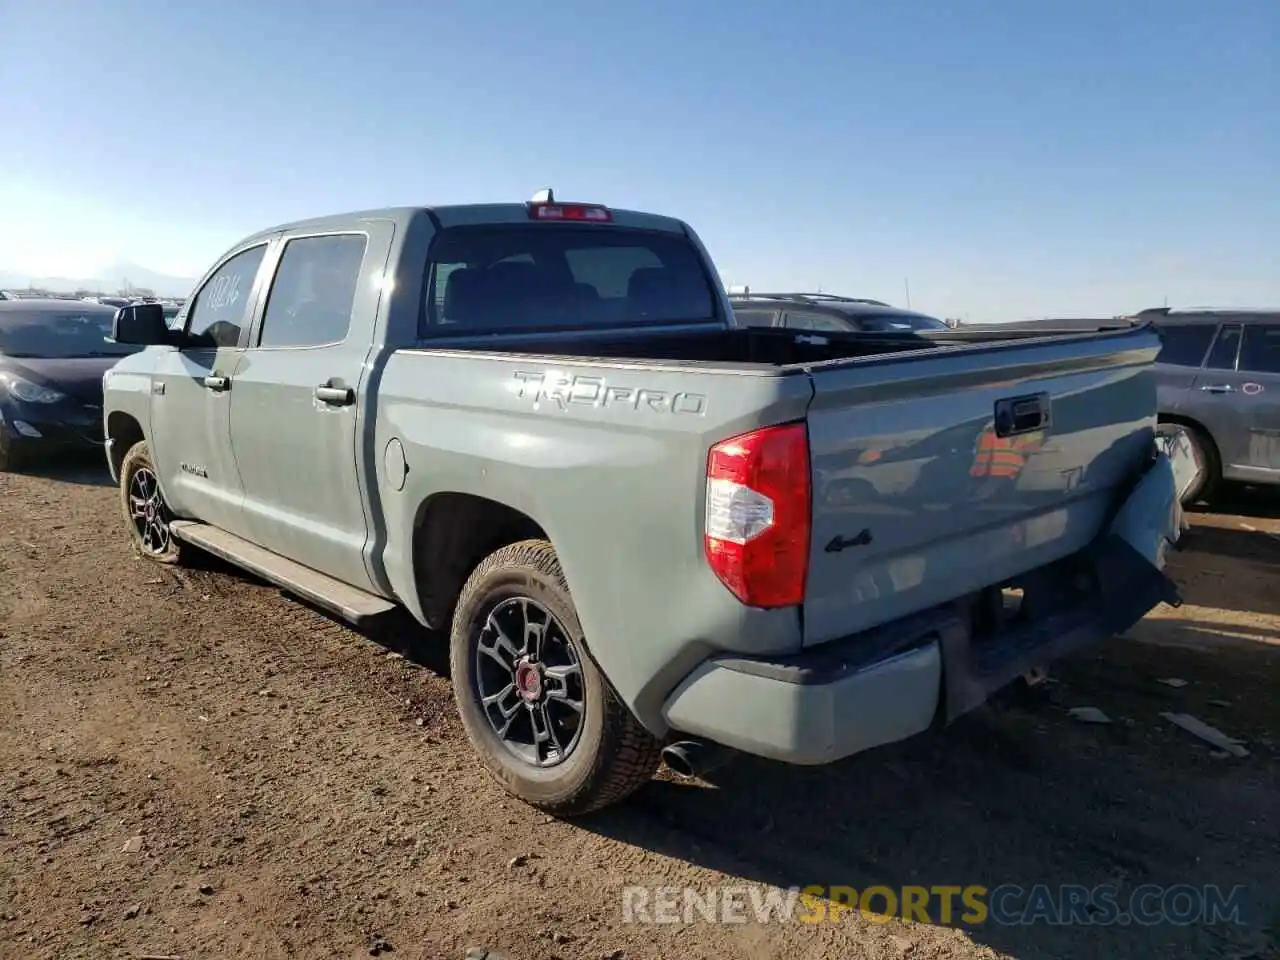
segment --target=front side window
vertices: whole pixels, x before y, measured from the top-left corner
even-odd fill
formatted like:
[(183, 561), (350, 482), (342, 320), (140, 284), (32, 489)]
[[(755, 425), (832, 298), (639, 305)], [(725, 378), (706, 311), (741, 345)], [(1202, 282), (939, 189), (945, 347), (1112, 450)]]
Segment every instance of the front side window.
[(1236, 358), (1239, 350), (1241, 338), (1241, 326), (1237, 324), (1228, 324), (1221, 328), (1205, 363), (1206, 368), (1218, 370), (1234, 370), (1236, 366)]
[(1250, 325), (1244, 328), (1238, 366), (1239, 370), (1260, 373), (1280, 373), (1280, 325)]
[(664, 232), (610, 227), (555, 224), (495, 224), (444, 229), (432, 244), (423, 314), (423, 336), (527, 329), (576, 329), (627, 325), (715, 321), (716, 301), (697, 250), (685, 235)]
[(266, 245), (262, 244), (243, 251), (230, 258), (215, 272), (197, 294), (188, 315), (188, 333), (192, 336), (205, 339), (207, 345), (222, 347), (236, 347), (239, 341), (256, 276), (266, 250)]
[(1155, 363), (1192, 367), (1199, 367), (1204, 359), (1215, 332), (1215, 325), (1199, 323), (1158, 328), (1162, 346)]
[(289, 239), (285, 247), (268, 296), (259, 343), (263, 347), (310, 346), (342, 342), (346, 338), (367, 241), (364, 234), (349, 234)]

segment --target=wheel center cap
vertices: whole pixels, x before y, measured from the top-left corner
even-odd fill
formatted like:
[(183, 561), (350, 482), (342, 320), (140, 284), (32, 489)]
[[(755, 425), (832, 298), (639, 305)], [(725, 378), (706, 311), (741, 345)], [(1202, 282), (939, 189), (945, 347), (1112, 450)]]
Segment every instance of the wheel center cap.
[(543, 691), (542, 671), (538, 664), (527, 661), (523, 661), (517, 665), (515, 673), (515, 681), (518, 694), (523, 699), (531, 702), (539, 699)]
[(153, 504), (147, 504), (145, 508), (145, 515), (147, 520), (151, 521), (155, 519), (155, 509)]

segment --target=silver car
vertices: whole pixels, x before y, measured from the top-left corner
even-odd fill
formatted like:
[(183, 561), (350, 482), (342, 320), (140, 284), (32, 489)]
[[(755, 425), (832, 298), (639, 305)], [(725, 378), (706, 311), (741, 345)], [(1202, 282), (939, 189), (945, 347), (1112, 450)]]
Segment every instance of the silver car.
[(1138, 317), (1152, 320), (1160, 331), (1164, 345), (1156, 361), (1161, 438), (1171, 453), (1177, 451), (1195, 462), (1194, 476), (1182, 487), (1183, 503), (1209, 499), (1220, 480), (1262, 484), (1280, 484), (1280, 310), (1203, 309), (1185, 310), (1161, 308), (1144, 312)]

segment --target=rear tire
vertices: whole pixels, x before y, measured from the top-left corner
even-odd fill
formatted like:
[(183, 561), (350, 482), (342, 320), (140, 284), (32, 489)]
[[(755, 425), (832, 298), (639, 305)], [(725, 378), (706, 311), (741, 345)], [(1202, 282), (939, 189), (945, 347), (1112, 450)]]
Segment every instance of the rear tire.
[(1166, 421), (1158, 424), (1156, 432), (1158, 436), (1174, 439), (1180, 436), (1185, 437), (1196, 460), (1202, 467), (1200, 477), (1187, 489), (1182, 498), (1182, 505), (1188, 507), (1200, 501), (1208, 501), (1215, 493), (1221, 482), (1221, 466), (1218, 452), (1214, 443), (1202, 430), (1191, 425), (1173, 421)]
[(119, 472), (121, 508), (131, 542), (137, 552), (146, 558), (160, 563), (177, 564), (183, 559), (183, 546), (173, 535), (168, 526), (173, 516), (159, 489), (158, 476), (146, 442), (140, 441), (130, 448), (122, 460)]
[[(526, 540), (501, 548), (481, 562), (463, 586), (452, 623), (450, 666), (459, 714), (470, 740), (489, 773), (510, 793), (533, 806), (559, 816), (578, 816), (620, 801), (650, 780), (659, 762), (661, 743), (643, 728), (591, 660), (560, 564), (549, 541)], [(580, 712), (569, 707), (571, 699), (581, 704)]]

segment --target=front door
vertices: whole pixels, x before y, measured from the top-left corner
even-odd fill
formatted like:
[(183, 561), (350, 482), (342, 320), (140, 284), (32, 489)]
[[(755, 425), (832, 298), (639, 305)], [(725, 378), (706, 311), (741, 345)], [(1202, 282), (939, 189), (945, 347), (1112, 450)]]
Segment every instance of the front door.
[[(381, 275), (391, 245), (392, 225), (373, 221), (366, 232), (292, 237), (284, 243), (258, 328), (237, 369), (231, 396), (231, 433), (244, 490), (244, 506), (249, 538), (261, 546), (352, 585), (369, 588), (371, 581), (364, 554), (369, 529), (356, 445), (363, 419), (361, 381), (370, 350), (381, 287), (372, 280)], [(377, 266), (361, 271), (365, 262)]]
[(151, 450), (166, 500), (177, 515), (194, 518), (237, 534), (243, 534), (242, 488), (231, 446), (229, 385), (243, 353), (267, 244), (261, 243), (231, 255), (209, 277), (186, 307), (185, 330), (201, 339), (197, 345), (166, 353), (156, 366), (152, 387)]

